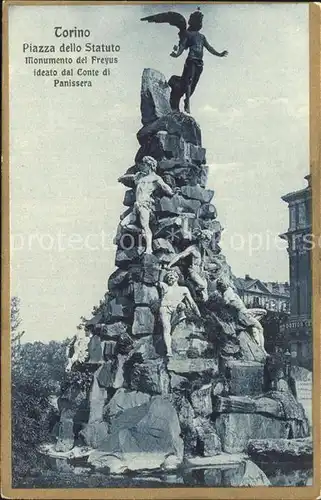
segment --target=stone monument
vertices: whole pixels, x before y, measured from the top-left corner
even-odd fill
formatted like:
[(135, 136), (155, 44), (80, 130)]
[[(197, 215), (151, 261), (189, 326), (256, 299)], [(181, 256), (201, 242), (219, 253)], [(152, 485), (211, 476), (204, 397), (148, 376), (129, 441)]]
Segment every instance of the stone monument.
[(119, 180), (127, 188), (124, 199), (125, 211), (121, 216), (116, 236), (115, 271), (109, 276), (107, 293), (91, 319), (84, 323), (84, 332), (69, 349), (68, 378), (58, 402), (61, 414), (56, 445), (56, 452), (65, 453), (80, 445), (89, 447), (88, 461), (93, 467), (119, 473), (140, 468), (175, 468), (189, 457), (211, 457), (223, 454), (247, 453), (250, 439), (255, 440), (255, 449), (269, 450), (269, 440), (284, 442), (306, 438), (309, 432), (305, 412), (287, 383), (286, 371), (265, 353), (263, 330), (258, 319), (259, 311), (248, 311), (234, 290), (231, 270), (221, 250), (219, 243), (222, 229), (212, 200), (215, 192), (207, 187), (206, 152), (202, 145), (201, 130), (194, 118), (178, 111), (172, 111), (169, 103), (171, 90), (163, 75), (154, 70), (145, 69), (142, 78), (141, 105), (143, 127), (137, 133), (139, 147), (134, 163)]

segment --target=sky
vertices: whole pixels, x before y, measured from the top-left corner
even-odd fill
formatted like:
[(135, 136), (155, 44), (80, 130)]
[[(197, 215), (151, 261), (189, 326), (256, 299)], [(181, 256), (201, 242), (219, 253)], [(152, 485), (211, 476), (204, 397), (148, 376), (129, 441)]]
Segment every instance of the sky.
[[(155, 2), (151, 5), (9, 6), (10, 130), (11, 295), (20, 297), (25, 341), (61, 340), (74, 335), (81, 316), (90, 317), (90, 312), (107, 291), (107, 280), (114, 267), (115, 247), (112, 242), (123, 207), (122, 203), (125, 189), (117, 180), (133, 163), (138, 147), (136, 134), (140, 127), (140, 93), (141, 75), (144, 68), (155, 68), (168, 77), (181, 73), (185, 56), (175, 59), (168, 56), (177, 40), (177, 28), (167, 25), (142, 23), (139, 18), (167, 10), (176, 10), (187, 17), (198, 5), (160, 5)], [(209, 168), (208, 187), (215, 190), (214, 200), (223, 228), (222, 249), (236, 276), (248, 274), (264, 281), (288, 281), (288, 257), (285, 243), (277, 236), (288, 229), (288, 209), (280, 196), (306, 186), (305, 176), (309, 170), (308, 118), (309, 114), (308, 4), (252, 4), (202, 5), (204, 15), (203, 32), (217, 51), (229, 50), (228, 58), (219, 58), (206, 53), (204, 57), (204, 70), (192, 101), (192, 115), (200, 125)], [(23, 43), (37, 45), (88, 42), (96, 44), (120, 44), (119, 64), (111, 66), (111, 76), (92, 77), (93, 86), (88, 88), (53, 88), (53, 77), (33, 76), (33, 66), (24, 64), (25, 55), (41, 57), (53, 54), (23, 54)], [(56, 38), (54, 32), (55, 27), (90, 29), (91, 37), (84, 39)], [(75, 57), (80, 54), (54, 54)]]

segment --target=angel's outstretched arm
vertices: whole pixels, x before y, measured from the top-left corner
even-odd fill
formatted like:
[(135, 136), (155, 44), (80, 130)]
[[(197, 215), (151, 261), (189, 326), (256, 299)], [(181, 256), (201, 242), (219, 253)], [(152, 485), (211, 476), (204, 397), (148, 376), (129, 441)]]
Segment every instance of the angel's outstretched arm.
[(176, 58), (180, 56), (184, 51), (185, 49), (184, 45), (180, 44), (177, 51), (176, 52), (173, 50), (170, 55), (172, 57)]
[(169, 262), (168, 267), (170, 268), (180, 260), (184, 258), (189, 256), (190, 254), (194, 252), (194, 247), (192, 244), (191, 246), (187, 248), (178, 254)]
[(225, 57), (228, 55), (228, 51), (224, 50), (223, 52), (218, 52), (210, 45), (205, 37), (204, 38), (204, 47), (213, 55), (220, 57)]
[(172, 57), (176, 58), (180, 56), (184, 51), (187, 47), (186, 46), (186, 37), (182, 37), (184, 38), (181, 38), (179, 44), (178, 49), (177, 46), (174, 46), (174, 49), (170, 55)]
[(173, 196), (174, 194), (174, 193), (170, 186), (166, 183), (164, 181), (161, 177), (158, 176), (157, 179), (157, 183), (160, 188), (167, 194), (170, 196)]

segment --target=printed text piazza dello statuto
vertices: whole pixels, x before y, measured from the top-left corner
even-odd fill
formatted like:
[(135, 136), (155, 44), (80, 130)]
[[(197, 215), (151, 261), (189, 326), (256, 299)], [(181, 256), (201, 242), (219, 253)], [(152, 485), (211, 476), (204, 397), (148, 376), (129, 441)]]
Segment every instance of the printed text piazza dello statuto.
[[(53, 82), (55, 87), (92, 87), (92, 80), (75, 80), (70, 77), (78, 76), (84, 77), (110, 76), (110, 68), (102, 69), (81, 67), (73, 68), (67, 66), (71, 64), (84, 65), (92, 65), (96, 64), (105, 66), (118, 63), (119, 59), (118, 55), (121, 49), (119, 44), (109, 43), (103, 43), (99, 44), (89, 42), (81, 43), (70, 41), (62, 41), (59, 45), (55, 44), (38, 44), (30, 42), (24, 42), (22, 45), (22, 50), (25, 55), (25, 64), (32, 65), (37, 65), (39, 69), (34, 69), (34, 76), (50, 76), (57, 77)], [(88, 38), (91, 34), (90, 30), (74, 28), (69, 30), (59, 26), (54, 28), (55, 37), (60, 38)], [(48, 69), (48, 65), (52, 66), (59, 65), (66, 65), (62, 70), (52, 68)], [(86, 55), (75, 57), (70, 57), (71, 53), (75, 55), (81, 53), (86, 53)], [(46, 66), (46, 69), (39, 68), (42, 65)], [(95, 54), (105, 54), (100, 56)], [(61, 79), (60, 77), (69, 77)]]

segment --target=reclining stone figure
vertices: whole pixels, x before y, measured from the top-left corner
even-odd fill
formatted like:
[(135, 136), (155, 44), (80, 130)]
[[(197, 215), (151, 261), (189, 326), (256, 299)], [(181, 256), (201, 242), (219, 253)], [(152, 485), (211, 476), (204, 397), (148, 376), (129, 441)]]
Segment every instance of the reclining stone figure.
[(221, 294), (226, 305), (230, 306), (236, 310), (238, 314), (238, 318), (239, 322), (251, 330), (251, 334), (256, 343), (259, 345), (265, 355), (267, 355), (264, 345), (264, 331), (262, 326), (258, 319), (264, 316), (267, 312), (263, 309), (248, 309), (242, 300), (229, 284), (227, 280), (223, 278), (219, 278), (216, 283), (217, 289)]

